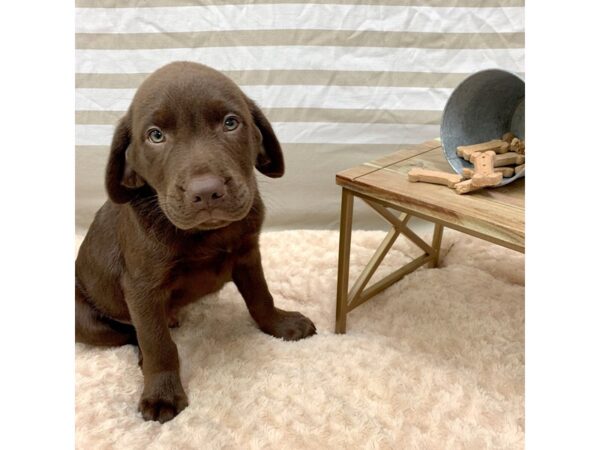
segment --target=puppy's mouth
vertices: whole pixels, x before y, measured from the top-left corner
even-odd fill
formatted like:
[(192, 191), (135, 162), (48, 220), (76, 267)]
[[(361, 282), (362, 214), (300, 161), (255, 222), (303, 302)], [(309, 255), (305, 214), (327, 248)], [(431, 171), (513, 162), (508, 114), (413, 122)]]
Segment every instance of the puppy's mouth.
[(200, 230), (212, 230), (226, 227), (228, 225), (232, 222), (230, 221), (215, 219), (209, 219), (199, 224), (194, 228), (196, 228)]
[(214, 230), (226, 227), (232, 223), (243, 219), (247, 216), (252, 208), (253, 202), (251, 197), (233, 210), (217, 208), (209, 210), (195, 211), (197, 212), (187, 210), (181, 207), (181, 202), (175, 200), (169, 197), (163, 198), (159, 195), (158, 197), (160, 206), (169, 221), (178, 228), (185, 231), (203, 231)]

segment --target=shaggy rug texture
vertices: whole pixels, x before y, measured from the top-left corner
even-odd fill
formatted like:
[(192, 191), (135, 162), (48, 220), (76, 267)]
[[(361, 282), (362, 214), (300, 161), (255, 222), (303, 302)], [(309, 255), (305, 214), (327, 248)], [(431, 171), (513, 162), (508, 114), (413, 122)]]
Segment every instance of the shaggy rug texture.
[[(313, 319), (319, 335), (297, 342), (285, 342), (258, 331), (233, 283), (187, 308), (180, 328), (171, 332), (180, 354), (182, 380), (190, 405), (172, 421), (164, 424), (143, 421), (136, 409), (143, 382), (135, 347), (99, 348), (76, 344), (76, 444), (79, 449), (393, 449), (511, 449), (524, 447), (524, 255), (451, 231), (445, 231), (440, 269), (421, 268), (349, 314), (347, 335), (333, 334), (339, 233), (331, 231), (289, 231), (263, 233), (261, 241), (264, 269), (277, 307), (299, 311)], [(356, 277), (386, 233), (375, 231), (355, 231), (352, 244), (351, 281)], [(421, 252), (401, 237), (374, 277), (387, 274)]]

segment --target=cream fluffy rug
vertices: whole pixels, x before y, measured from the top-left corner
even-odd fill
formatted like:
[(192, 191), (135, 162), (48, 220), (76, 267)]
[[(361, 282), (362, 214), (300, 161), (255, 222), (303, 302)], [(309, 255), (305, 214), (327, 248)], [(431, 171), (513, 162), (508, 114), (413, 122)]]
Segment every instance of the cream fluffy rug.
[[(347, 335), (333, 334), (339, 233), (330, 231), (292, 231), (263, 233), (261, 243), (265, 273), (278, 307), (302, 312), (315, 322), (319, 335), (299, 342), (285, 342), (263, 334), (255, 327), (235, 286), (230, 283), (222, 291), (188, 307), (181, 328), (171, 332), (180, 352), (182, 381), (191, 405), (172, 421), (164, 424), (143, 421), (136, 407), (142, 388), (142, 376), (133, 346), (105, 349), (76, 344), (76, 442), (79, 449), (117, 448), (124, 449), (338, 449), (378, 448), (387, 449), (523, 448), (524, 442), (524, 256), (518, 253), (446, 229), (444, 238), (441, 269), (421, 268), (349, 314)], [(354, 231), (351, 280), (356, 276), (383, 237), (384, 232)], [(407, 262), (420, 251), (401, 237), (380, 268), (381, 275)]]

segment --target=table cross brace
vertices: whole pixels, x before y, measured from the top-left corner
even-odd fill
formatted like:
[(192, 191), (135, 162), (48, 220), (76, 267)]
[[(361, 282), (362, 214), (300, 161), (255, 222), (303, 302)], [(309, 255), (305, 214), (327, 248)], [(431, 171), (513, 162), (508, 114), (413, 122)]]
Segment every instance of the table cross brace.
[[(436, 223), (432, 243), (428, 244), (406, 225), (412, 216), (403, 211), (399, 217), (392, 213), (389, 209), (372, 198), (367, 199), (360, 197), (368, 205), (392, 225), (392, 227), (379, 246), (353, 285), (352, 289), (348, 292), (349, 263), (353, 212), (353, 193), (344, 188), (342, 192), (342, 204), (340, 228), (340, 241), (336, 314), (336, 333), (345, 333), (346, 325), (346, 315), (351, 311), (408, 274), (427, 263), (432, 267), (436, 267), (439, 260), (439, 251), (442, 238), (443, 226)], [(386, 276), (369, 287), (365, 288), (400, 234), (402, 234), (421, 249), (424, 253), (409, 263)]]

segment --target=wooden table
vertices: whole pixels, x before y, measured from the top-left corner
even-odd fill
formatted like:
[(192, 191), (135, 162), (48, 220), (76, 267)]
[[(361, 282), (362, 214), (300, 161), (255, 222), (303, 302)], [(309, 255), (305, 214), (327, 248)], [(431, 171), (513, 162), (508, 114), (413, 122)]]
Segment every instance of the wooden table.
[[(422, 265), (437, 266), (444, 227), (448, 227), (523, 253), (525, 249), (524, 190), (524, 177), (503, 187), (483, 189), (472, 193), (460, 195), (448, 187), (424, 183), (412, 183), (408, 181), (407, 172), (414, 167), (453, 172), (443, 154), (440, 141), (435, 140), (416, 145), (403, 146), (399, 151), (379, 159), (342, 171), (336, 175), (336, 183), (342, 187), (336, 318), (335, 333), (346, 333), (346, 314)], [(349, 292), (348, 281), (354, 197), (359, 197), (390, 223), (392, 227)], [(381, 262), (400, 234), (404, 235), (423, 250), (423, 254), (367, 288), (367, 285)], [(432, 244), (426, 242), (406, 225), (413, 215), (435, 223)], [(400, 217), (392, 211), (401, 211)]]

